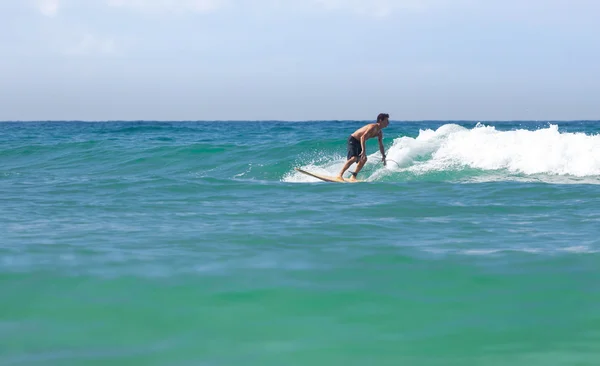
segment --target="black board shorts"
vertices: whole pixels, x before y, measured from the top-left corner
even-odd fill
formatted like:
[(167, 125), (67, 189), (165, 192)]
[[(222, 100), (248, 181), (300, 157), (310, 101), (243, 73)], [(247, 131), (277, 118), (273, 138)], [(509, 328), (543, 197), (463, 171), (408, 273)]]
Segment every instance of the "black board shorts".
[(362, 149), (360, 141), (355, 138), (354, 138), (351, 134), (348, 139), (347, 148), (348, 149), (347, 158), (350, 159), (354, 157), (360, 158), (360, 155), (362, 151)]

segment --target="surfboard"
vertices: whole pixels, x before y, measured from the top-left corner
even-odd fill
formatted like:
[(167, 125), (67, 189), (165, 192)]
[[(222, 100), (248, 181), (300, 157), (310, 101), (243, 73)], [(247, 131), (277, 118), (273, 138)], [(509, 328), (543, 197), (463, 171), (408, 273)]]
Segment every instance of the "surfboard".
[(295, 168), (295, 170), (299, 172), (316, 178), (326, 182), (343, 183), (357, 183), (362, 181), (360, 180), (354, 180), (338, 179), (337, 177), (325, 175), (309, 172), (299, 168)]

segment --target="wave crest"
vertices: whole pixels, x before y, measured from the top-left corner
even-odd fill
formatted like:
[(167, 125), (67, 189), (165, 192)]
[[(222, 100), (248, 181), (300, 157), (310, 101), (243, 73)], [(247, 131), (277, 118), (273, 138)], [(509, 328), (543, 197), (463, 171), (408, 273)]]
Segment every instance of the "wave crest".
[(495, 127), (478, 124), (473, 130), (452, 124), (447, 124), (434, 131), (429, 129), (421, 130), (416, 138), (402, 137), (395, 139), (388, 153), (388, 158), (397, 163), (398, 167), (416, 173), (423, 173), (465, 169), (466, 168), (490, 171), (504, 170), (510, 173), (530, 175), (542, 174), (551, 175), (568, 175), (578, 177), (600, 176), (600, 136), (581, 133), (561, 133), (556, 125), (551, 125), (547, 128), (532, 131), (526, 130), (498, 131)]

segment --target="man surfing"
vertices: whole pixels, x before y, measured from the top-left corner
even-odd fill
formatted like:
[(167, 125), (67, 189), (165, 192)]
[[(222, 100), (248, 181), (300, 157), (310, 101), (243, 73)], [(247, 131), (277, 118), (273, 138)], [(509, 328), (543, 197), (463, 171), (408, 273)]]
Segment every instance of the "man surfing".
[(357, 162), (358, 164), (355, 171), (351, 172), (352, 176), (349, 180), (355, 181), (357, 175), (363, 167), (367, 160), (366, 153), (366, 141), (371, 138), (377, 137), (384, 167), (386, 164), (386, 157), (382, 140), (383, 136), (382, 129), (389, 125), (389, 114), (380, 113), (377, 118), (377, 122), (366, 125), (357, 130), (349, 136), (347, 144), (347, 161), (337, 177), (339, 179), (343, 179), (343, 175), (348, 168), (354, 163)]

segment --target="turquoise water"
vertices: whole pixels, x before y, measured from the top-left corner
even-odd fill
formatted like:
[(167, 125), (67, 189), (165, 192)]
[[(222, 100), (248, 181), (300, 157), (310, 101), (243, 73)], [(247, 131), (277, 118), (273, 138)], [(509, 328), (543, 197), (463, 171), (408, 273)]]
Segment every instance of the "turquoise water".
[(319, 122), (55, 123), (1, 123), (0, 133), (0, 365), (576, 365), (600, 365), (600, 125), (593, 122), (394, 122), (385, 130), (384, 143), (390, 160), (386, 168), (381, 164), (375, 139), (366, 144), (369, 160), (359, 178), (367, 181), (359, 184), (326, 184), (294, 171), (294, 166), (334, 175), (344, 163), (346, 138), (361, 122), (325, 121)]

